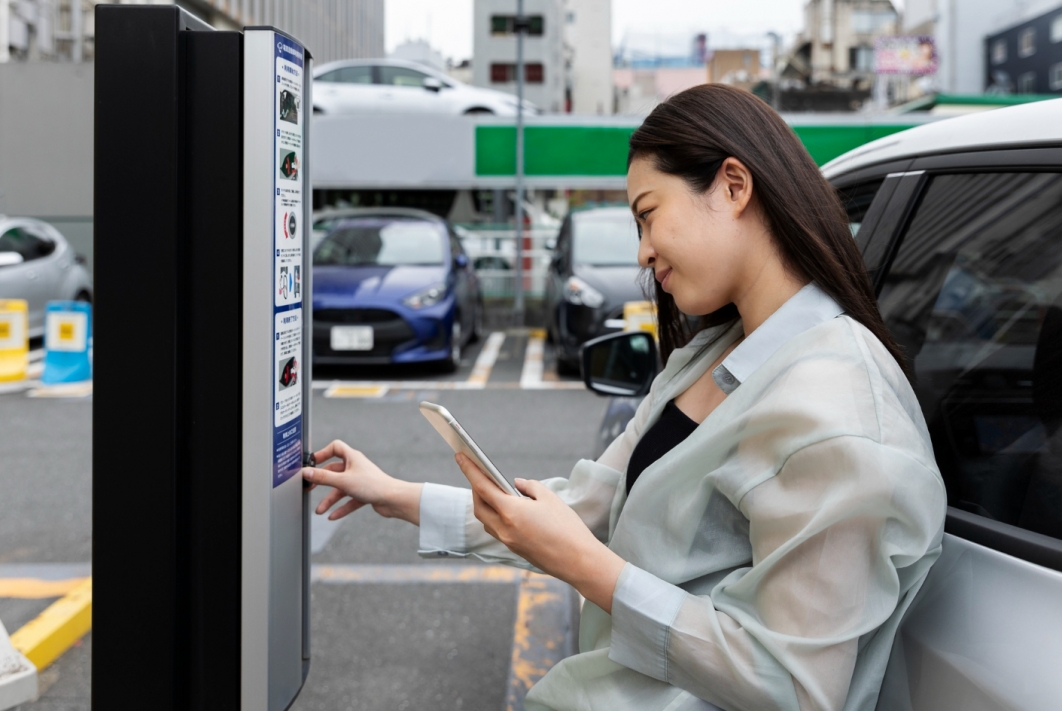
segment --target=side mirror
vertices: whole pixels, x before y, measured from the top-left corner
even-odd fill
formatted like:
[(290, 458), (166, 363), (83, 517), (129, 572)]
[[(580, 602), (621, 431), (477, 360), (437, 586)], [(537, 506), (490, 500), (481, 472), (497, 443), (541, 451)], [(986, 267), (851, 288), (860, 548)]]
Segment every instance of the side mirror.
[(11, 266), (23, 263), (24, 259), (21, 253), (15, 252), (0, 252), (0, 267)]
[(467, 256), (463, 254), (458, 254), (454, 256), (454, 264), (459, 268), (465, 269), (469, 264), (469, 260)]
[(583, 378), (587, 387), (598, 394), (614, 396), (637, 397), (646, 395), (658, 370), (658, 351), (653, 335), (644, 331), (632, 331), (606, 335), (589, 341), (581, 347), (581, 361)]
[(423, 81), (423, 86), (426, 90), (434, 92), (439, 92), (444, 86), (440, 80), (434, 77), (426, 77)]

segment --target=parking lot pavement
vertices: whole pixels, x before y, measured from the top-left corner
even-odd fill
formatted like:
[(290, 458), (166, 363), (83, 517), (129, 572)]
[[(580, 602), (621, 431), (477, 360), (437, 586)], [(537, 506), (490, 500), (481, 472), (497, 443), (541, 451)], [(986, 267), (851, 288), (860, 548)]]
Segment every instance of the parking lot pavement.
[[(468, 566), (472, 561), (423, 561), (416, 555), (417, 528), (361, 511), (335, 524), (315, 516), (312, 539), (314, 565), (357, 572), (347, 580), (314, 582), (311, 676), (293, 709), (503, 709), (514, 682), (509, 676), (521, 583), (516, 574), (501, 581), (468, 579), (463, 575), (405, 575), (435, 566)], [(449, 449), (420, 414), (416, 403), (425, 398), (448, 407), (507, 476), (531, 478), (566, 476), (577, 459), (589, 455), (605, 403), (570, 379), (568, 390), (520, 386), (552, 380), (549, 347), (528, 375), (527, 346), (542, 334), (519, 330), (495, 339), (496, 349), (487, 376), (478, 387), (434, 386), (438, 382), (468, 383), (489, 337), (468, 351), (458, 372), (446, 378), (422, 369), (392, 369), (383, 373), (344, 372), (342, 382), (387, 381), (385, 394), (374, 397), (326, 397), (327, 387), (317, 387), (313, 400), (312, 435), (314, 447), (339, 437), (362, 449), (389, 473), (406, 479), (465, 485)], [(0, 579), (5, 565), (88, 563), (91, 553), (91, 397), (44, 399), (14, 393), (0, 395), (0, 448), (5, 460), (0, 469)], [(42, 699), (22, 708), (71, 711), (89, 708), (91, 633), (41, 673)], [(53, 600), (49, 599), (0, 599), (0, 617), (12, 632)], [(116, 441), (114, 476), (125, 476), (133, 487), (137, 477), (150, 475), (150, 459), (128, 455), (128, 443)]]

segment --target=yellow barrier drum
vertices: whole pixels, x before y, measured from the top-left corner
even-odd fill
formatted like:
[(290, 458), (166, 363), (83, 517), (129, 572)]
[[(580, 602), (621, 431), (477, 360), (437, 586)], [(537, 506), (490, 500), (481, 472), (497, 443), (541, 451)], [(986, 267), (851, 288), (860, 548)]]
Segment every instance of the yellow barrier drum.
[(624, 303), (623, 317), (624, 321), (624, 331), (645, 331), (650, 333), (657, 339), (656, 309), (654, 304), (649, 301), (633, 301)]
[(28, 303), (23, 299), (0, 299), (0, 382), (18, 381), (25, 379), (28, 367)]

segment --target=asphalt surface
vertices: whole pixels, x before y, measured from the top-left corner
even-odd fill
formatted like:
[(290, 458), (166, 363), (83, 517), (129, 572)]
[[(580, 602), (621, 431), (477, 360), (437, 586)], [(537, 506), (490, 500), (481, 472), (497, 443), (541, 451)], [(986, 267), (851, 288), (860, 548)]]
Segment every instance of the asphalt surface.
[[(312, 587), (312, 664), (309, 678), (292, 711), (360, 709), (504, 709), (518, 595), (516, 585), (468, 582), (361, 582), (317, 582)], [(606, 401), (582, 389), (519, 390), (526, 335), (508, 334), (484, 390), (394, 389), (380, 398), (327, 398), (322, 388), (315, 391), (311, 421), (312, 443), (316, 448), (338, 437), (359, 448), (390, 474), (406, 479), (466, 486), (449, 449), (418, 412), (417, 403), (426, 398), (449, 408), (503, 472), (513, 477), (538, 478), (567, 475), (577, 460), (591, 453)], [(0, 395), (0, 450), (4, 462), (0, 470), (0, 572), (29, 564), (85, 564), (91, 557), (91, 399), (34, 399), (20, 393)], [(361, 510), (336, 525), (317, 519), (313, 531), (314, 565), (440, 565), (440, 560), (422, 561), (417, 555), (417, 528)], [(42, 698), (23, 711), (71, 711), (90, 708), (91, 632), (40, 675)], [(429, 369), (336, 369), (315, 373), (315, 382), (331, 379), (405, 380), (449, 382), (468, 379), (482, 343), (467, 351), (460, 372), (446, 377)], [(129, 477), (130, 485), (150, 472), (150, 459), (118, 442), (114, 469), (97, 475)], [(0, 618), (11, 633), (39, 613), (51, 600), (0, 600)], [(545, 379), (556, 381), (547, 347)], [(449, 561), (450, 566), (474, 564), (466, 561)]]

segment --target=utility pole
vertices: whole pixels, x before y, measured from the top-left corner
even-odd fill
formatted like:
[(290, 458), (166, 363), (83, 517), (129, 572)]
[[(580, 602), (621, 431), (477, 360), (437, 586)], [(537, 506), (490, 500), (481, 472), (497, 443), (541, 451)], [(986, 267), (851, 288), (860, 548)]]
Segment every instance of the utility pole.
[(779, 48), (781, 41), (781, 34), (770, 30), (766, 35), (772, 40), (772, 77), (773, 81), (772, 96), (772, 106), (776, 111), (780, 111), (780, 89)]
[(514, 22), (517, 44), (516, 56), (517, 96), (516, 133), (515, 218), (516, 258), (514, 305), (514, 318), (517, 326), (523, 326), (525, 317), (523, 247), (524, 147), (523, 99), (525, 78), (523, 49), (525, 33), (529, 30), (529, 22), (523, 11), (524, 5), (523, 0), (517, 0), (517, 14)]

